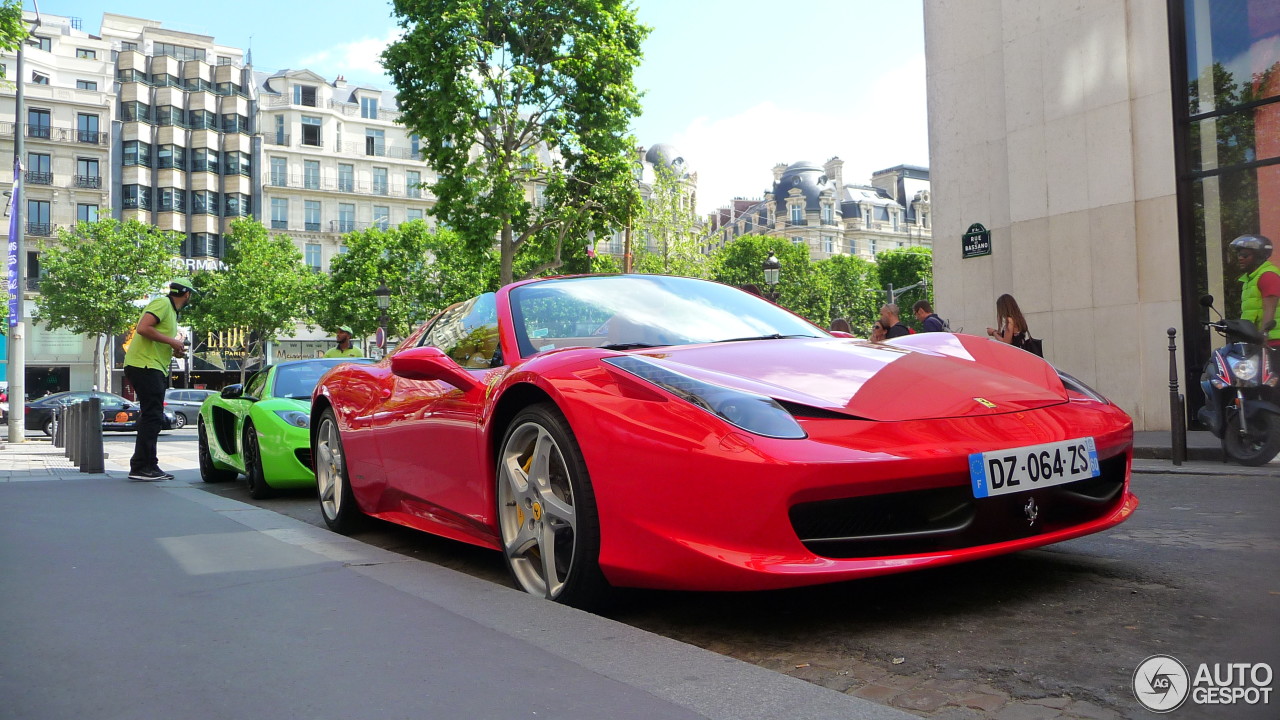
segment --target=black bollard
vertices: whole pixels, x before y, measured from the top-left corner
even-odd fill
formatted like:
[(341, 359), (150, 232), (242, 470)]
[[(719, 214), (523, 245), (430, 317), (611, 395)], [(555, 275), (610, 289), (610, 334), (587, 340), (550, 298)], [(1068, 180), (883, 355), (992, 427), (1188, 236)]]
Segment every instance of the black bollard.
[(1185, 461), (1187, 449), (1186, 442), (1185, 399), (1179, 392), (1177, 363), (1176, 328), (1169, 328), (1167, 332), (1169, 339), (1170, 367), (1169, 374), (1170, 407), (1171, 415), (1171, 458), (1174, 465), (1179, 466)]
[(65, 434), (65, 420), (63, 417), (62, 408), (54, 406), (51, 410), (54, 430), (53, 441), (53, 447), (64, 448), (64, 456), (65, 454), (66, 441)]
[(66, 425), (65, 452), (67, 457), (72, 461), (73, 465), (79, 466), (78, 454), (79, 450), (79, 436), (81, 428), (80, 418), (80, 403), (75, 403), (67, 406), (64, 411), (64, 421)]
[(94, 396), (84, 403), (84, 418), (82, 430), (80, 472), (85, 473), (103, 473), (105, 469), (104, 465), (102, 429), (102, 420), (101, 397)]

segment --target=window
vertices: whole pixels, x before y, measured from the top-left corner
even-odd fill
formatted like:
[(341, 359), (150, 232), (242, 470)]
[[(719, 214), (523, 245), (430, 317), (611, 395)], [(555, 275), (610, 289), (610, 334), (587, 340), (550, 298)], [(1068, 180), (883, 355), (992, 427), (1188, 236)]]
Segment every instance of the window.
[(373, 193), (376, 195), (388, 195), (389, 191), (388, 168), (372, 168), (373, 186)]
[(216, 115), (211, 112), (203, 110), (190, 110), (188, 113), (188, 127), (194, 130), (209, 129), (216, 129)]
[(338, 231), (342, 233), (347, 233), (355, 230), (355, 204), (341, 203), (339, 206), (339, 214)]
[(151, 76), (151, 85), (158, 87), (181, 87), (182, 85), (178, 77), (168, 74), (158, 73)]
[(373, 225), (379, 229), (386, 230), (390, 228), (390, 211), (389, 207), (383, 206), (373, 206)]
[(122, 187), (122, 208), (129, 209), (149, 210), (151, 206), (151, 188), (143, 185), (126, 185)]
[(374, 98), (360, 98), (361, 112), (361, 117), (367, 119), (377, 119), (378, 115), (378, 100)]
[(215, 192), (205, 191), (192, 191), (192, 213), (218, 215), (219, 213), (219, 194)]
[(420, 137), (416, 134), (411, 134), (409, 138), (412, 156), (416, 159), (421, 157)]
[(151, 145), (145, 142), (136, 140), (125, 141), (122, 146), (122, 164), (125, 166), (136, 166), (151, 167)]
[(823, 237), (823, 252), (830, 254), (835, 254), (835, 247), (834, 236), (827, 235)]
[(308, 200), (304, 202), (304, 230), (311, 232), (316, 232), (320, 230), (322, 205), (320, 201)]
[(222, 173), (226, 175), (231, 175), (238, 174), (249, 175), (249, 156), (244, 153), (236, 151), (228, 151), (223, 153), (223, 158)]
[(98, 189), (101, 187), (101, 180), (99, 162), (98, 158), (77, 158), (76, 165), (77, 167), (75, 179), (75, 186), (79, 188)]
[(197, 148), (192, 151), (191, 171), (219, 173), (219, 157), (216, 151), (203, 148)]
[(190, 238), (187, 254), (188, 257), (221, 257), (222, 255), (220, 236), (216, 234), (202, 233), (193, 233)]
[(238, 94), (242, 94), (242, 88), (237, 84), (230, 82), (223, 82), (215, 84), (215, 94), (222, 96), (228, 96)]
[(321, 271), (321, 246), (316, 243), (306, 243), (304, 251), (305, 261), (306, 265), (310, 267), (315, 272)]
[(163, 169), (169, 168), (182, 170), (186, 170), (186, 150), (183, 146), (177, 145), (161, 145), (157, 150), (157, 167)]
[(318, 147), (322, 146), (321, 133), (322, 120), (318, 117), (302, 116), (301, 120), (302, 124), (302, 138), (301, 140), (303, 145)]
[(172, 106), (157, 106), (154, 112), (154, 123), (158, 126), (169, 126), (182, 123), (183, 111)]
[(222, 131), (228, 133), (248, 133), (249, 122), (247, 117), (232, 113), (226, 113), (222, 115)]
[(313, 160), (304, 160), (304, 187), (307, 189), (319, 189), (320, 185), (320, 162)]
[(317, 107), (316, 96), (317, 88), (313, 86), (299, 85), (293, 85), (293, 104), (311, 107)]
[(121, 112), (120, 116), (123, 121), (131, 121), (150, 122), (150, 106), (141, 102), (131, 101), (131, 102), (121, 102)]
[(804, 224), (804, 211), (803, 206), (796, 204), (790, 206), (789, 210), (790, 214), (790, 223), (793, 225), (799, 225)]
[(821, 208), (821, 222), (826, 225), (833, 224), (833, 206), (829, 204), (823, 204)]
[(156, 42), (154, 45), (154, 54), (158, 56), (168, 56), (176, 58), (180, 60), (199, 60), (204, 61), (206, 58), (205, 50), (166, 43)]
[(25, 174), (25, 178), (29, 184), (34, 184), (47, 185), (52, 184), (53, 177), (51, 170), (51, 156), (47, 154), (37, 153), (28, 153), (27, 158), (27, 168)]
[(899, 230), (899, 213), (896, 211), (889, 213), (892, 221), (892, 228), (895, 232)]
[(51, 136), (50, 111), (45, 109), (29, 109), (27, 115), (27, 137), (49, 139)]
[(286, 158), (276, 157), (269, 158), (270, 165), (269, 184), (278, 187), (287, 187), (287, 162)]
[(288, 198), (271, 198), (271, 225), (272, 229), (288, 229)]
[(406, 211), (406, 221), (412, 221), (416, 220), (420, 221), (424, 220), (424, 211), (420, 208), (408, 208)]
[(32, 83), (36, 85), (49, 85), (50, 83), (49, 76), (33, 71)]
[(252, 215), (252, 210), (250, 196), (237, 193), (226, 193), (223, 199), (223, 217), (240, 217)]
[(417, 171), (406, 171), (406, 197), (415, 198), (421, 197), (421, 173)]
[(339, 245), (338, 251), (339, 255), (346, 255), (349, 251), (349, 247), (345, 244)]
[(165, 212), (185, 212), (185, 205), (186, 193), (184, 190), (175, 188), (161, 188), (157, 190), (158, 198), (158, 210)]
[(438, 347), (447, 355), (465, 368), (478, 369), (493, 367), (500, 363), (499, 333), (495, 297), (494, 293), (485, 293), (465, 303), (453, 307), (442, 313), (422, 339), (421, 344)]
[(354, 192), (355, 187), (354, 178), (354, 166), (350, 164), (338, 164), (338, 190), (344, 192)]
[(289, 145), (289, 138), (285, 131), (285, 119), (283, 115), (274, 115), (275, 133), (275, 144), (285, 146)]
[(217, 65), (229, 65), (233, 64), (233, 60), (231, 57), (221, 56), (217, 56)]
[(33, 36), (28, 41), (28, 45), (45, 51), (51, 51), (51, 37)]
[(42, 200), (27, 200), (27, 235), (46, 236), (53, 235), (53, 228), (50, 222), (50, 202)]
[(137, 43), (125, 41), (120, 42), (120, 48), (121, 52), (130, 51), (137, 51), (138, 48)]
[(82, 48), (78, 48), (74, 51), (77, 58), (88, 59), (96, 59), (97, 57), (96, 50)]
[(381, 156), (385, 155), (385, 131), (378, 129), (366, 129), (366, 155), (375, 156)]
[(76, 89), (95, 91), (98, 91), (98, 84), (96, 81), (76, 80)]
[(95, 204), (77, 204), (77, 222), (96, 222), (98, 219), (99, 206)]

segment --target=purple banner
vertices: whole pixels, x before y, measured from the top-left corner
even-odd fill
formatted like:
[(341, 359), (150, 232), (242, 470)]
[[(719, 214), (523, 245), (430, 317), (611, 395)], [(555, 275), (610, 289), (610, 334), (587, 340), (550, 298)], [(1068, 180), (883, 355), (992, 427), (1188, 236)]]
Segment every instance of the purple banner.
[(13, 327), (21, 320), (19, 313), (20, 286), (18, 248), (22, 230), (19, 226), (18, 200), (20, 193), (21, 172), (22, 168), (20, 159), (15, 157), (14, 164), (14, 176), (13, 185), (10, 192), (8, 258), (8, 288), (9, 326)]

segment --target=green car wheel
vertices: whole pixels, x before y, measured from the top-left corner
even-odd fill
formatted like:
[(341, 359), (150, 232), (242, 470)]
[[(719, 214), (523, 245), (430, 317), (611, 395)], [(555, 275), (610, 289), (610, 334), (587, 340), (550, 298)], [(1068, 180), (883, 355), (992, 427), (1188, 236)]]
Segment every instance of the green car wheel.
[(272, 488), (266, 481), (262, 461), (261, 451), (257, 433), (253, 425), (250, 423), (245, 426), (243, 444), (243, 452), (245, 464), (245, 473), (251, 497), (255, 499), (263, 499), (271, 497), (274, 493)]
[(202, 418), (198, 424), (198, 456), (200, 472), (202, 480), (207, 483), (224, 482), (232, 480), (239, 474), (233, 470), (220, 469), (215, 466), (209, 451), (209, 443), (205, 423)]

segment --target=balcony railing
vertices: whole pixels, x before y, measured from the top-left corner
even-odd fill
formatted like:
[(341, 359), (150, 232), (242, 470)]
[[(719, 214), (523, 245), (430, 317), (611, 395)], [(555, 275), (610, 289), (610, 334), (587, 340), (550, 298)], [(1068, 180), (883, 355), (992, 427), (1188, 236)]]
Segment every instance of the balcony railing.
[(55, 226), (49, 223), (36, 223), (28, 222), (26, 235), (46, 237), (52, 236)]
[(76, 130), (77, 142), (93, 144), (101, 144), (101, 137), (104, 133), (98, 131)]
[(321, 227), (321, 222), (304, 222), (304, 230), (311, 232), (316, 232), (320, 231)]
[[(104, 146), (109, 144), (109, 132), (99, 132), (81, 131), (74, 128), (43, 125), (35, 125), (24, 123), (24, 131), (28, 138), (40, 140), (49, 140), (57, 142), (74, 142)], [(0, 136), (12, 136), (14, 132), (14, 124), (11, 120), (7, 122), (0, 122)]]
[(53, 180), (53, 173), (28, 171), (24, 173), (27, 184), (51, 185)]
[(288, 230), (288, 224), (287, 220), (274, 220), (274, 218), (271, 222), (271, 228), (278, 230)]
[(27, 137), (45, 139), (51, 139), (52, 133), (52, 129), (50, 126), (38, 125), (29, 125), (27, 127)]
[(290, 134), (286, 133), (269, 133), (264, 135), (264, 144), (273, 145), (286, 147), (290, 147)]
[(39, 292), (42, 278), (38, 277), (27, 277), (25, 284), (26, 290), (29, 292)]
[(94, 176), (76, 175), (74, 180), (76, 188), (100, 189), (102, 180), (100, 176)]

